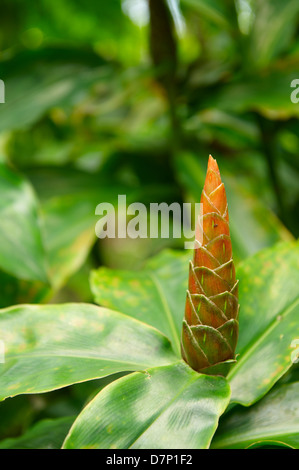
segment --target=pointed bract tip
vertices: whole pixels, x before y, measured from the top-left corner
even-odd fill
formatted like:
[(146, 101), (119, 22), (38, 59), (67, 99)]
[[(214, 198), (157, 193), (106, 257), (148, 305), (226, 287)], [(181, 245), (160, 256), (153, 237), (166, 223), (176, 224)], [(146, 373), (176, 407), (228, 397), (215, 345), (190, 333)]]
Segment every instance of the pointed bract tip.
[(215, 159), (210, 155), (209, 154), (208, 166), (208, 170), (213, 170), (215, 172), (220, 173), (216, 159)]
[(207, 171), (206, 177), (204, 185), (204, 189), (205, 193), (209, 196), (222, 182), (220, 173), (217, 162), (211, 155), (209, 157)]

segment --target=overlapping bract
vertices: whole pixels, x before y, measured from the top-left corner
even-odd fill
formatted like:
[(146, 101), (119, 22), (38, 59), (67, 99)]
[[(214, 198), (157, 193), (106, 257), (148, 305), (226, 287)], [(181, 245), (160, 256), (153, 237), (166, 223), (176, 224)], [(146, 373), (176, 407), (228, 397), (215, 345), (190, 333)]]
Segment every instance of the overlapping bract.
[(232, 248), (229, 230), (229, 221), (226, 195), (216, 160), (215, 161), (210, 155), (205, 183), (201, 198), (202, 210), (197, 228), (196, 238), (193, 262), (190, 260), (189, 277), (189, 282), (186, 301), (185, 316), (183, 323), (181, 347), (183, 359), (195, 370), (202, 373), (226, 375), (230, 364), (234, 359), (234, 354), (238, 336), (238, 282), (235, 277), (235, 270), (232, 255)]

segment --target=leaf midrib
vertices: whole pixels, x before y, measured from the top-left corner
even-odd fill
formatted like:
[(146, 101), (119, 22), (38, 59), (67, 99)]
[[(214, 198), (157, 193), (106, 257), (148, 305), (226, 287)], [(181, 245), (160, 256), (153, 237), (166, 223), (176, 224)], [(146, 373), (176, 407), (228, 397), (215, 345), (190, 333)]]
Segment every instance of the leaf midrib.
[(185, 390), (185, 389), (189, 387), (192, 383), (197, 381), (199, 377), (194, 377), (185, 384), (184, 385), (179, 391), (170, 401), (166, 403), (164, 407), (163, 406), (150, 422), (146, 423), (146, 424), (143, 430), (135, 440), (129, 444), (128, 449), (132, 448), (132, 447), (148, 429), (152, 426), (154, 422), (158, 420), (162, 415), (177, 399)]
[(36, 354), (32, 354), (24, 356), (18, 355), (9, 356), (7, 359), (7, 362), (12, 359), (21, 359), (25, 360), (28, 358), (38, 358), (42, 357), (47, 358), (70, 358), (87, 359), (91, 359), (99, 361), (114, 362), (118, 364), (122, 364), (135, 365), (144, 368), (152, 367), (152, 365), (146, 364), (136, 363), (128, 361), (122, 361), (118, 359), (111, 359), (99, 356), (98, 357), (88, 356), (84, 356), (65, 354), (42, 354), (38, 353)]
[(276, 314), (273, 320), (259, 336), (257, 340), (250, 346), (246, 349), (244, 355), (243, 353), (239, 361), (228, 375), (227, 378), (230, 381), (235, 375), (238, 370), (252, 353), (260, 344), (270, 333), (279, 323), (280, 320), (277, 320), (277, 317), (280, 316), (286, 318), (290, 312), (292, 312), (299, 302), (299, 296), (297, 296), (295, 300), (287, 307), (281, 311)]
[[(166, 318), (168, 321), (172, 335), (173, 338), (175, 343), (174, 348), (175, 346), (175, 350), (179, 355), (180, 349), (180, 339), (174, 322), (173, 317), (166, 298), (165, 296), (158, 280), (153, 273), (149, 272), (149, 276), (153, 283), (156, 289), (161, 300), (162, 305), (166, 314)], [(182, 320), (183, 318), (183, 312), (182, 314)]]

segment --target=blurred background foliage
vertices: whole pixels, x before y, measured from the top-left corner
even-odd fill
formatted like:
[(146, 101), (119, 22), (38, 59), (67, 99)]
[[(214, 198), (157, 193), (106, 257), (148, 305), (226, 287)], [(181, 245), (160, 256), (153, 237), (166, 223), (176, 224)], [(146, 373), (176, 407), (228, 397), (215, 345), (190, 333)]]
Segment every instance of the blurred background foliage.
[[(227, 189), (234, 254), (237, 262), (267, 246), (299, 236), (299, 105), (291, 101), (291, 81), (299, 78), (299, 1), (294, 0), (101, 0), (86, 2), (82, 0), (40, 0), (34, 4), (20, 0), (2, 0), (0, 20), (0, 77), (5, 83), (5, 103), (0, 105), (0, 249), (1, 307), (23, 302), (92, 301), (88, 280), (90, 269), (102, 265), (118, 268), (140, 269), (148, 258), (165, 247), (183, 248), (183, 239), (95, 239), (95, 225), (99, 217), (95, 215), (95, 206), (102, 202), (117, 203), (117, 194), (126, 194), (128, 202), (199, 202), (209, 153), (217, 159)], [(87, 397), (79, 390), (96, 386), (86, 384), (52, 394), (50, 406), (47, 397), (18, 398), (13, 413), (16, 419), (12, 421), (9, 401), (2, 410), (10, 416), (10, 427), (0, 426), (0, 436), (16, 435), (38, 416), (46, 418), (72, 416), (78, 413)]]

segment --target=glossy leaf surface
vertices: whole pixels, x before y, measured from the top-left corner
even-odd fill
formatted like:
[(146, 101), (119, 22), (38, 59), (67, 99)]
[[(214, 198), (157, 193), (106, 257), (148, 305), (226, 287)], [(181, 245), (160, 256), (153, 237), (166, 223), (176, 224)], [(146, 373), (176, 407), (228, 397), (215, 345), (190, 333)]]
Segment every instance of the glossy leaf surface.
[(299, 381), (291, 384), (283, 385), (277, 387), (270, 392), (265, 398), (255, 405), (247, 409), (240, 407), (231, 411), (228, 415), (224, 417), (217, 431), (212, 447), (219, 448), (244, 448), (259, 444), (260, 447), (265, 440), (265, 444), (280, 445), (284, 444), (293, 447), (298, 448), (299, 444)]
[(70, 384), (102, 377), (122, 371), (142, 370), (148, 367), (171, 363), (177, 360), (171, 351), (170, 342), (157, 331), (140, 322), (118, 313), (92, 305), (80, 303), (42, 306), (19, 306), (0, 310), (0, 336), (5, 348), (5, 363), (0, 363), (0, 399), (26, 393), (39, 393), (61, 388)]
[(168, 366), (150, 369), (142, 373), (134, 373), (116, 381), (105, 388), (94, 398), (78, 417), (71, 429), (64, 444), (64, 448), (91, 448), (174, 449), (207, 448), (216, 429), (219, 417), (224, 411), (228, 403), (230, 391), (226, 380), (220, 377), (210, 377), (196, 373), (182, 362)]
[(247, 405), (251, 404), (261, 398), (292, 365), (292, 342), (299, 337), (299, 242), (279, 244), (254, 256), (247, 260), (238, 267), (239, 286), (240, 312), (240, 333), (237, 351), (240, 355), (236, 364), (228, 376), (232, 389), (232, 400)]
[(143, 271), (128, 271), (112, 270), (102, 267), (91, 273), (91, 286), (96, 302), (104, 306), (118, 310), (156, 327), (170, 339), (176, 353), (180, 358), (180, 339), (188, 277), (188, 262), (190, 255), (186, 252), (182, 254), (169, 251), (165, 251), (149, 261)]
[(18, 278), (26, 280), (34, 280), (47, 282), (47, 278), (45, 258), (45, 254), (42, 241), (40, 216), (37, 200), (32, 188), (29, 182), (19, 174), (10, 169), (7, 165), (0, 164), (0, 188), (1, 192), (0, 209), (0, 267), (6, 272)]
[(19, 437), (6, 439), (0, 442), (0, 449), (59, 449), (61, 446), (66, 435), (74, 420), (74, 417), (63, 417), (65, 418), (48, 419), (40, 421), (27, 430), (23, 435)]
[[(240, 326), (239, 339), (237, 347), (237, 364), (233, 366), (228, 377), (232, 388), (232, 400), (245, 404), (250, 404), (261, 398), (292, 365), (291, 356), (293, 351), (291, 344), (294, 339), (299, 338), (298, 321), (299, 251), (298, 242), (278, 244), (272, 248), (260, 252), (237, 267), (236, 275), (239, 280)], [(100, 269), (92, 274), (92, 286), (96, 301), (112, 308), (121, 309), (126, 313), (148, 322), (159, 328), (159, 321), (162, 325), (163, 310), (161, 308), (161, 302), (146, 272), (113, 271)], [(159, 265), (161, 260), (164, 261), (160, 271), (165, 273), (163, 284), (169, 304), (173, 306), (170, 310), (174, 324), (181, 327), (184, 304), (189, 253), (173, 254), (169, 251), (158, 256), (151, 261), (151, 266)], [(169, 328), (163, 331), (170, 339)], [(170, 273), (173, 273), (172, 281), (164, 282), (166, 278), (171, 279)], [(144, 282), (133, 283), (137, 279)], [(147, 299), (144, 303), (141, 299)]]

